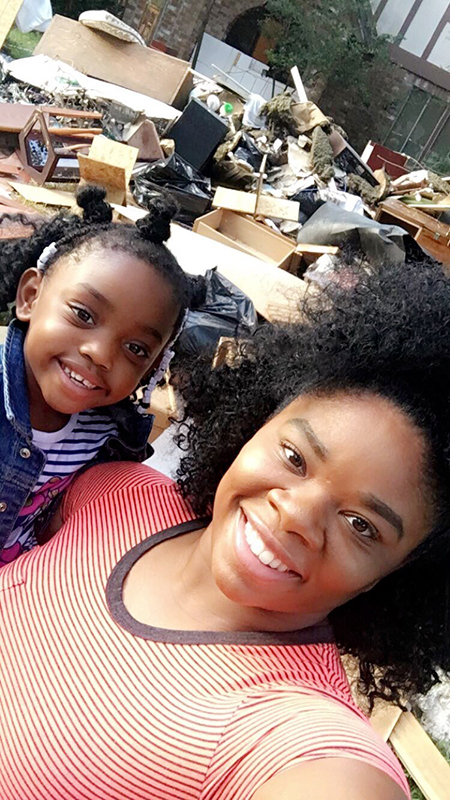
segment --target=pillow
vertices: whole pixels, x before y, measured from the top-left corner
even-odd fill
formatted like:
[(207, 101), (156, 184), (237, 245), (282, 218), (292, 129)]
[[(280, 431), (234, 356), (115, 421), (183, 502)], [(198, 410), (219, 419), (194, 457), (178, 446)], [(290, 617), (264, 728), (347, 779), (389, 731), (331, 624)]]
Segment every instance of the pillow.
[(108, 34), (124, 41), (135, 43), (146, 46), (145, 42), (141, 35), (135, 30), (107, 11), (97, 10), (92, 10), (81, 13), (78, 19), (82, 24)]

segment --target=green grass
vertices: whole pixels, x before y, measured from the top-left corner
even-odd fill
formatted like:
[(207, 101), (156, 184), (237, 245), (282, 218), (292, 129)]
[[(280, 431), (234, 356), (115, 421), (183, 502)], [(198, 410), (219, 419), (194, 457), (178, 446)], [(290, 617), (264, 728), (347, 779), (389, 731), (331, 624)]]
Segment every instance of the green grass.
[(7, 37), (4, 44), (3, 50), (14, 59), (23, 58), (32, 55), (35, 48), (43, 34), (41, 33), (33, 31), (26, 33), (21, 33), (17, 28), (13, 27)]

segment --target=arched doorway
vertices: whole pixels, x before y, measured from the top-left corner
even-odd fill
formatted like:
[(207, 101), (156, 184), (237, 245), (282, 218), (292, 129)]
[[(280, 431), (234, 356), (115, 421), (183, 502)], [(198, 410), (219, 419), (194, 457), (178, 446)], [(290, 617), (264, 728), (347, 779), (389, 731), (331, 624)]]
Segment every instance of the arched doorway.
[(267, 63), (265, 54), (272, 44), (262, 33), (262, 25), (267, 16), (267, 13), (264, 5), (260, 5), (249, 9), (243, 12), (236, 17), (231, 24), (226, 35), (225, 40), (227, 44), (260, 61)]

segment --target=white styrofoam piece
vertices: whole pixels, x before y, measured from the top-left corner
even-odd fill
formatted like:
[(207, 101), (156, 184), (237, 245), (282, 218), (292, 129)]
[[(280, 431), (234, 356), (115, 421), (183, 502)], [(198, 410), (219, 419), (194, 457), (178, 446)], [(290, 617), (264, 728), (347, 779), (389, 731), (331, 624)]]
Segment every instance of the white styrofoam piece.
[(8, 64), (8, 72), (15, 78), (52, 93), (56, 92), (69, 97), (74, 95), (80, 87), (84, 88), (91, 99), (105, 99), (120, 103), (150, 118), (173, 120), (178, 118), (181, 112), (171, 106), (153, 98), (107, 82), (89, 77), (62, 62), (41, 54), (26, 58), (14, 60)]

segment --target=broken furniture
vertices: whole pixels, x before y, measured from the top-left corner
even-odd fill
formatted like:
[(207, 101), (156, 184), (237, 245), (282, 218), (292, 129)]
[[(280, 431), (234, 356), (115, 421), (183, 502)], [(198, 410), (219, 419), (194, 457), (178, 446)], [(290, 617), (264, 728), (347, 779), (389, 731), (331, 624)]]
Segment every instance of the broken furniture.
[(294, 241), (273, 232), (270, 228), (247, 217), (226, 209), (220, 208), (200, 217), (195, 221), (193, 230), (201, 235), (222, 243), (232, 248), (256, 257), (274, 266), (291, 272), (295, 270), (299, 263), (300, 259), (296, 252), (296, 245)]
[(417, 208), (413, 208), (400, 201), (393, 198), (389, 198), (379, 203), (375, 219), (382, 223), (391, 223), (400, 224), (417, 242), (421, 247), (430, 253), (433, 257), (447, 266), (450, 266), (450, 226), (437, 220), (433, 217)]
[(190, 65), (186, 62), (157, 50), (133, 43), (121, 41), (114, 37), (87, 27), (79, 22), (56, 14), (34, 51), (34, 55), (42, 54), (62, 61), (85, 74), (140, 93), (181, 109), (183, 108), (193, 87)]
[[(78, 179), (78, 166), (72, 150), (89, 145), (93, 137), (101, 132), (101, 128), (49, 128), (45, 119), (50, 115), (37, 107), (32, 113), (19, 135), (19, 144), (21, 161), (26, 172), (37, 184), (42, 184), (51, 179)], [(57, 177), (56, 172), (60, 158), (67, 158), (71, 159), (62, 173)], [(72, 117), (74, 112), (60, 109), (58, 116)], [(85, 117), (92, 118), (92, 112), (78, 112), (77, 117)], [(69, 145), (64, 144), (69, 136)]]
[(201, 235), (222, 243), (232, 248), (256, 257), (271, 265), (289, 272), (296, 273), (302, 257), (306, 256), (308, 262), (323, 254), (336, 255), (338, 251), (338, 247), (313, 244), (304, 244), (296, 245), (295, 241), (261, 223), (232, 211), (220, 208), (196, 219), (193, 230)]

